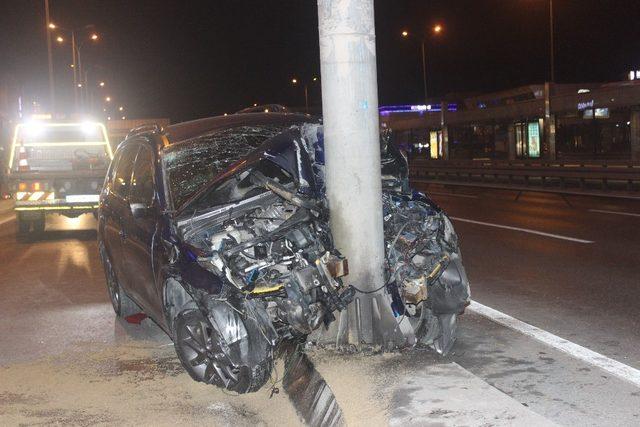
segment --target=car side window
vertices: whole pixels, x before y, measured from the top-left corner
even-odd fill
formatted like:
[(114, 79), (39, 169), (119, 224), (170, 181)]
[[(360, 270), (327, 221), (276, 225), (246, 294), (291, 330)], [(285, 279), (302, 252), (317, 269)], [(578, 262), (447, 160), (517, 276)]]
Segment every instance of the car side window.
[(113, 193), (125, 199), (128, 195), (130, 186), (132, 172), (136, 155), (139, 149), (139, 145), (130, 145), (125, 147), (116, 166), (116, 168), (113, 180)]
[(110, 189), (112, 187), (116, 169), (122, 153), (121, 151), (114, 153), (114, 157), (110, 164), (106, 175), (104, 184), (103, 189), (104, 190)]
[(130, 198), (130, 203), (141, 203), (148, 206), (152, 204), (153, 198), (155, 193), (154, 189), (153, 172), (153, 156), (151, 151), (149, 148), (142, 146), (136, 158), (131, 181)]

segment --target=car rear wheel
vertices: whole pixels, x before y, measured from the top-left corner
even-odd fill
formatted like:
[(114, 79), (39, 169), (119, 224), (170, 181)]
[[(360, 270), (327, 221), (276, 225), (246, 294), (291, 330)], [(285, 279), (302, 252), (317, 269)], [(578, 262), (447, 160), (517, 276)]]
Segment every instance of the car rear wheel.
[(199, 309), (188, 309), (179, 313), (174, 322), (174, 345), (178, 356), (184, 368), (194, 380), (222, 387), (240, 393), (247, 393), (256, 391), (264, 385), (270, 376), (273, 360), (269, 357), (254, 366), (236, 366), (230, 360), (227, 354), (228, 346), (218, 331), (217, 332)]
[(131, 298), (124, 292), (118, 281), (109, 259), (104, 250), (100, 250), (105, 272), (108, 292), (114, 311), (118, 317), (126, 317), (140, 312), (141, 310)]

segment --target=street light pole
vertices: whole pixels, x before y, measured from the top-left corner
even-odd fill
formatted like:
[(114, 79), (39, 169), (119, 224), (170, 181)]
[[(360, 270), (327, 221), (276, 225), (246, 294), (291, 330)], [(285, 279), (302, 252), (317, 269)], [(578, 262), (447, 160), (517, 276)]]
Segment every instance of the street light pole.
[(554, 39), (554, 19), (553, 0), (549, 0), (549, 13), (550, 45), (550, 82), (553, 83), (555, 82), (555, 62)]
[[(421, 46), (422, 72), (423, 81), (424, 101), (426, 106), (429, 102), (428, 101), (427, 71), (426, 68), (426, 46), (428, 38), (428, 33), (424, 34), (420, 40)], [(432, 29), (434, 37), (441, 34), (443, 30), (443, 26), (440, 24), (436, 24)], [(401, 33), (402, 37), (406, 38), (410, 37), (414, 39), (417, 38), (413, 34), (406, 30)]]
[[(291, 83), (294, 85), (298, 85), (299, 83), (303, 84), (304, 88), (305, 106), (305, 113), (309, 115), (309, 93), (308, 95), (309, 87), (309, 83), (307, 79), (301, 80), (295, 77), (291, 79)], [(317, 81), (317, 77), (313, 77), (312, 81), (315, 82)]]
[[(47, 30), (46, 34), (47, 38), (48, 62), (49, 83), (50, 103), (50, 108), (53, 114), (55, 108), (55, 89), (54, 85), (53, 64), (52, 59), (51, 36), (50, 31)], [(46, 29), (50, 24), (49, 0), (45, 0)]]
[(426, 66), (426, 39), (424, 38), (423, 37), (421, 45), (422, 59), (423, 79), (424, 97), (425, 105), (429, 104), (428, 103), (427, 77)]
[(76, 111), (78, 111), (78, 90), (77, 83), (78, 85), (77, 72), (78, 67), (77, 62), (77, 58), (76, 51), (77, 53), (75, 34), (75, 30), (71, 30), (71, 35), (72, 60), (73, 76), (73, 83), (74, 99), (74, 103)]
[(81, 84), (82, 80), (83, 73), (82, 66), (80, 51), (78, 47), (76, 45), (76, 54), (77, 66), (73, 68), (77, 68), (77, 75), (76, 90), (78, 90), (78, 96), (80, 103), (80, 107), (83, 108), (84, 106), (83, 98), (83, 94), (82, 90), (78, 86), (78, 84)]

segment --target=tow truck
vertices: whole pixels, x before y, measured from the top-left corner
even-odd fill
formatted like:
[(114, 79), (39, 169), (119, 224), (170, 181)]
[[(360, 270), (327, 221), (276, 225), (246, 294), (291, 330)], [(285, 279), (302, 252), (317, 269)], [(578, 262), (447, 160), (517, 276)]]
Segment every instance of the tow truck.
[(35, 121), (16, 124), (9, 156), (7, 176), (10, 191), (15, 201), (18, 240), (45, 231), (45, 214), (59, 214), (72, 218), (85, 213), (95, 213), (99, 203), (99, 196), (108, 167), (113, 157), (113, 153), (104, 124), (97, 122), (52, 122)]

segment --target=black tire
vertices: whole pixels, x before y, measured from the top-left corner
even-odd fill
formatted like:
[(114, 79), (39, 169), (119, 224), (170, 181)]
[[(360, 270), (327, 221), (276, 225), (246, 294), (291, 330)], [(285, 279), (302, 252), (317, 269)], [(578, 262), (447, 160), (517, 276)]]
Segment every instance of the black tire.
[(26, 240), (29, 234), (31, 227), (31, 221), (24, 219), (22, 214), (19, 211), (16, 215), (17, 228), (16, 233), (17, 238), (20, 242)]
[(118, 281), (110, 261), (103, 248), (100, 249), (106, 280), (108, 293), (115, 313), (118, 317), (126, 317), (135, 314), (140, 313), (141, 309), (137, 305), (124, 291)]
[(43, 212), (38, 218), (33, 220), (32, 222), (33, 232), (35, 235), (41, 235), (45, 230), (45, 215)]
[(271, 373), (273, 362), (271, 356), (254, 366), (235, 366), (228, 358), (220, 342), (220, 336), (199, 309), (188, 309), (180, 312), (174, 322), (174, 346), (179, 359), (184, 368), (195, 381), (218, 386), (239, 393), (248, 393), (257, 391), (266, 383)]

